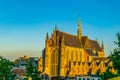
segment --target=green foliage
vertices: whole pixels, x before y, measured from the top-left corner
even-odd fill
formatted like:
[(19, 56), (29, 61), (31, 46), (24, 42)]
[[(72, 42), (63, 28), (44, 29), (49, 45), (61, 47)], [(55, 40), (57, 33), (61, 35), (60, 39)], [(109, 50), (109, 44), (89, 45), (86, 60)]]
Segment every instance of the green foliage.
[[(118, 47), (114, 49), (114, 50), (109, 57), (110, 61), (112, 61), (113, 65), (112, 67), (108, 67), (106, 71), (107, 72), (105, 72), (101, 75), (99, 76), (103, 79), (101, 80), (105, 80), (115, 77), (120, 76), (120, 33), (117, 33), (117, 41), (114, 41), (114, 42), (117, 46)], [(116, 74), (112, 74), (110, 70), (113, 66), (116, 71), (117, 69), (117, 73)]]
[[(112, 51), (111, 55), (109, 55), (110, 62), (111, 60), (113, 64), (113, 65), (114, 66), (110, 67), (107, 68), (106, 72), (104, 72), (101, 76), (99, 73), (99, 76), (103, 79), (101, 80), (105, 80), (115, 77), (120, 76), (120, 33), (117, 33), (117, 41), (115, 41), (113, 42), (117, 45), (117, 49), (116, 47), (113, 52)], [(116, 74), (112, 74), (110, 70), (111, 70), (112, 67), (114, 67), (115, 70), (117, 70), (117, 73)]]
[(113, 66), (118, 72), (119, 75), (120, 73), (120, 33), (117, 33), (117, 41), (114, 41), (114, 42), (117, 46), (116, 50), (115, 48), (114, 50), (109, 57), (111, 58), (109, 59), (113, 62)]
[(32, 61), (29, 61), (29, 62), (26, 68), (26, 72), (27, 76), (32, 78), (32, 80), (41, 80), (40, 73), (42, 72), (39, 72), (37, 66), (34, 66)]
[(111, 68), (112, 67), (107, 67), (109, 68), (105, 71), (107, 72), (105, 72), (101, 75), (99, 76), (103, 79), (101, 80), (105, 80), (118, 76), (117, 74), (112, 74), (110, 70)]
[(14, 80), (15, 77), (17, 75), (13, 73), (12, 74), (11, 70), (13, 66), (13, 63), (6, 59), (0, 56), (0, 80), (4, 80), (2, 79), (7, 80)]
[(115, 34), (117, 35), (117, 43), (115, 40), (114, 42), (120, 49), (120, 33)]

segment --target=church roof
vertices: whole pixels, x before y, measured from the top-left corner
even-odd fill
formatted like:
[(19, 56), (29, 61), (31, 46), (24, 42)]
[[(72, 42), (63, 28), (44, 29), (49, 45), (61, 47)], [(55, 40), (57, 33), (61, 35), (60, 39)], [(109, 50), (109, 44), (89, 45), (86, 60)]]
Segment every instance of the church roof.
[(109, 60), (105, 57), (101, 57), (99, 58), (98, 57), (94, 58), (95, 61), (98, 60), (102, 61)]
[(65, 41), (64, 41), (66, 46), (68, 46), (80, 48), (82, 47), (82, 43), (81, 45), (79, 38), (77, 36), (65, 33), (64, 32), (64, 37)]
[(91, 49), (101, 50), (100, 49), (100, 47), (97, 41), (93, 40), (90, 40), (89, 38), (90, 46), (91, 44)]
[(96, 56), (93, 52), (93, 51), (89, 49), (85, 49), (86, 52), (91, 56)]
[[(97, 41), (96, 40), (92, 40), (88, 39), (88, 36), (81, 36), (81, 38), (78, 38), (78, 36), (70, 34), (60, 31), (57, 30), (57, 32), (60, 34), (61, 38), (63, 33), (64, 37), (64, 42), (66, 46), (74, 47), (79, 48), (91, 49), (94, 50), (92, 49), (99, 50), (100, 50), (100, 47)], [(94, 55), (92, 54), (94, 53), (90, 52), (91, 55)], [(88, 53), (88, 50), (87, 51)]]

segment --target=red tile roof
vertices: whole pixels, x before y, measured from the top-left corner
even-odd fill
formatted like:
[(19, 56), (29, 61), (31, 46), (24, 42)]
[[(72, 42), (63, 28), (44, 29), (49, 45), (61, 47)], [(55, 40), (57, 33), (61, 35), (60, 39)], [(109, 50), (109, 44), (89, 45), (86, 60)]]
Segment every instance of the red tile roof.
[(12, 70), (12, 72), (18, 74), (20, 76), (25, 76), (26, 74), (26, 73), (25, 69), (21, 68), (16, 68)]

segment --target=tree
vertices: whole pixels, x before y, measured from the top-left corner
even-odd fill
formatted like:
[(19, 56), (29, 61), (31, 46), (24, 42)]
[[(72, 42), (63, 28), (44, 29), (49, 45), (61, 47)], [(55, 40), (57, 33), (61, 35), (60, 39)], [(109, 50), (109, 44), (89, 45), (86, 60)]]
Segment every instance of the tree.
[(107, 72), (105, 72), (102, 74), (100, 76), (102, 80), (108, 80), (109, 79), (117, 76), (118, 75), (114, 74), (110, 71), (111, 67), (108, 67), (106, 71)]
[(117, 41), (114, 41), (114, 42), (117, 46), (118, 47), (114, 49), (114, 50), (109, 57), (111, 58), (109, 59), (113, 62), (113, 66), (116, 71), (117, 69), (117, 73), (120, 74), (120, 33), (117, 33)]
[(39, 72), (37, 66), (34, 66), (32, 61), (29, 61), (28, 65), (26, 67), (26, 72), (27, 76), (32, 78), (32, 80), (41, 80), (40, 73), (42, 72)]
[(14, 80), (15, 76), (17, 75), (11, 72), (13, 65), (13, 63), (8, 60), (7, 59), (0, 56), (0, 80)]
[[(114, 49), (112, 53), (111, 51), (111, 53), (108, 58), (109, 58), (110, 62), (111, 60), (113, 64), (113, 66), (109, 67), (107, 69), (105, 73), (104, 71), (104, 73), (100, 75), (99, 73), (99, 76), (103, 79), (101, 80), (106, 80), (111, 78), (116, 77), (120, 75), (120, 33), (117, 33), (117, 41), (114, 41), (114, 42), (117, 46), (118, 47)], [(112, 67), (116, 70), (117, 70), (117, 74), (113, 74), (110, 70), (112, 69)]]

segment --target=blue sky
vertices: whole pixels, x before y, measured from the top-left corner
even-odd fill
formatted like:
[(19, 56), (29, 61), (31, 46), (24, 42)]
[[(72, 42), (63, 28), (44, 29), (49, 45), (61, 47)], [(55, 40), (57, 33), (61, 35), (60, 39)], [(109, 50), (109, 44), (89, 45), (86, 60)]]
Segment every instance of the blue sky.
[(1, 55), (9, 59), (14, 59), (20, 56), (26, 55), (31, 56), (40, 56), (42, 51), (44, 48), (45, 36), (46, 32), (50, 32), (48, 33), (51, 34), (56, 24), (58, 25), (58, 29), (66, 32), (71, 33), (76, 35), (78, 18), (80, 15), (80, 18), (82, 26), (83, 35), (88, 35), (90, 39), (98, 39), (100, 43), (104, 40), (105, 46), (105, 52), (107, 55), (113, 50), (115, 46), (113, 42), (115, 39), (116, 41), (115, 33), (120, 32), (120, 1), (118, 0), (0, 0), (0, 55)]

